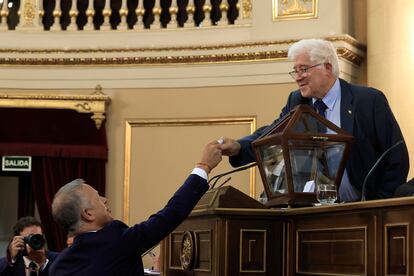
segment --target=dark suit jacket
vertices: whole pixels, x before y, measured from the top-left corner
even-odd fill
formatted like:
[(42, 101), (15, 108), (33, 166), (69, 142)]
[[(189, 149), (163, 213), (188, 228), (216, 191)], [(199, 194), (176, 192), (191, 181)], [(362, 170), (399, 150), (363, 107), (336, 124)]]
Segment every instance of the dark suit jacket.
[[(354, 136), (355, 140), (352, 146), (349, 158), (346, 167), (351, 184), (360, 191), (365, 177), (382, 153), (403, 138), (401, 131), (383, 93), (377, 89), (353, 85), (340, 78), (341, 92), (341, 103), (340, 112), (341, 128)], [(409, 168), (409, 160), (408, 153), (405, 142), (392, 150), (380, 164), (370, 177), (366, 187), (366, 199), (376, 199), (392, 197), (396, 188), (406, 182)], [(241, 149), (239, 155), (230, 157), (230, 163), (235, 167), (243, 165), (256, 160), (254, 153), (251, 146), (251, 142), (258, 138), (267, 128), (261, 128), (253, 134), (240, 139)], [(291, 109), (300, 104), (312, 105), (312, 99), (302, 97), (299, 90), (290, 93), (286, 106), (282, 110), (279, 118), (287, 114)]]
[[(6, 257), (1, 258), (0, 261), (0, 276), (25, 276), (25, 268), (24, 261), (22, 256), (19, 256), (13, 266), (10, 266), (8, 261)], [(51, 265), (56, 258), (58, 254), (58, 253), (50, 251), (46, 251), (46, 256), (49, 261), (47, 265), (43, 271), (40, 271), (39, 276), (46, 276), (51, 275), (49, 272)]]
[(171, 232), (185, 219), (208, 188), (207, 181), (199, 176), (192, 173), (183, 185), (174, 195), (163, 209), (145, 221), (130, 227), (120, 221), (115, 220), (98, 231), (80, 234), (75, 237), (73, 245), (62, 251), (51, 267), (51, 274), (55, 276), (70, 275), (94, 276), (97, 275), (117, 275), (121, 276), (134, 275), (144, 275), (141, 255), (153, 246), (157, 244)]
[(394, 197), (399, 197), (414, 196), (414, 178), (412, 179), (406, 183), (403, 184), (397, 188), (395, 192)]

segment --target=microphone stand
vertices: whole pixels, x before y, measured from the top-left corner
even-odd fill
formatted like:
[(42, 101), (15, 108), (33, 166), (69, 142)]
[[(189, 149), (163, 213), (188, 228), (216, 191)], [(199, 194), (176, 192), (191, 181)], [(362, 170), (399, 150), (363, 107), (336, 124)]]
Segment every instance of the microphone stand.
[(151, 257), (155, 257), (155, 255), (152, 251), (153, 249), (159, 245), (159, 243), (157, 243), (157, 244), (153, 246), (147, 250), (143, 253), (141, 254), (141, 258), (147, 255), (150, 255)]
[[(214, 179), (214, 183), (212, 184), (210, 189), (213, 189), (217, 183), (219, 179), (223, 177), (224, 176), (240, 171), (245, 170), (252, 167), (257, 165), (257, 162), (253, 162), (246, 165), (242, 166), (230, 171), (220, 174), (217, 175), (211, 178), (208, 182), (209, 185)], [(226, 181), (219, 186), (220, 187), (222, 186), (230, 180), (230, 178), (229, 177)]]
[(361, 201), (365, 201), (366, 200), (365, 196), (366, 184), (370, 176), (377, 167), (378, 165), (384, 158), (387, 154), (389, 152), (396, 147), (404, 142), (403, 140), (399, 140), (399, 141), (386, 150), (379, 158), (373, 166), (372, 166), (370, 170), (366, 176), (362, 185), (361, 192)]

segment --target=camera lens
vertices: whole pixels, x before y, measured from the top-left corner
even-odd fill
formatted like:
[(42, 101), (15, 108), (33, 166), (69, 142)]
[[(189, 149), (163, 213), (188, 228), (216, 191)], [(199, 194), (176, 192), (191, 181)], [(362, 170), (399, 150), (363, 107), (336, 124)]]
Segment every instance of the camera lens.
[(26, 236), (24, 239), (24, 240), (31, 248), (35, 250), (39, 250), (39, 249), (43, 248), (44, 244), (45, 244), (45, 240), (43, 236), (44, 235), (38, 234), (31, 234), (33, 235)]

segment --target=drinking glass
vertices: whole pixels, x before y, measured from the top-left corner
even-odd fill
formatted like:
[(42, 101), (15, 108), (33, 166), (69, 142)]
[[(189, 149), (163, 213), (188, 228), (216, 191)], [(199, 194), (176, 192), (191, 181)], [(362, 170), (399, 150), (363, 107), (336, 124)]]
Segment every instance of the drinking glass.
[(317, 185), (317, 200), (323, 205), (329, 205), (334, 204), (337, 199), (337, 193), (336, 186), (333, 184), (321, 184)]

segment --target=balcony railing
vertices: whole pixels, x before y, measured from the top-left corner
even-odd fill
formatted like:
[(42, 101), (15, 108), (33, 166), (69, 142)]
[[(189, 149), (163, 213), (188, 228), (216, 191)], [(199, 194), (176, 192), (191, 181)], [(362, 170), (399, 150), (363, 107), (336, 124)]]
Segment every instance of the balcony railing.
[(86, 30), (125, 30), (158, 29), (166, 28), (170, 29), (194, 27), (205, 27), (248, 24), (250, 21), (252, 0), (0, 0), (0, 31), (21, 30), (79, 31)]

